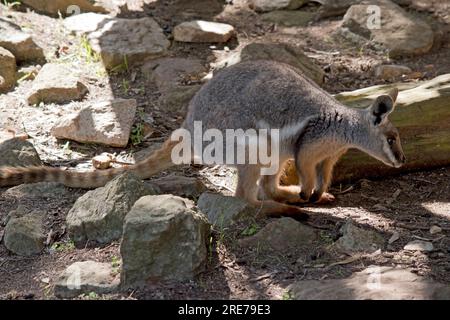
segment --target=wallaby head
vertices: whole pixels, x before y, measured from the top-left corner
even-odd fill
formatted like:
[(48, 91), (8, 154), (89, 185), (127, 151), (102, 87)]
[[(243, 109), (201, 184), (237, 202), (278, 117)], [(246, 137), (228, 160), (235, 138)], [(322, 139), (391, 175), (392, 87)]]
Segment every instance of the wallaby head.
[(402, 166), (406, 160), (402, 147), (399, 134), (397, 129), (388, 119), (389, 114), (393, 112), (395, 108), (395, 104), (398, 93), (398, 89), (393, 89), (386, 95), (379, 96), (368, 108), (364, 110), (369, 126), (367, 141), (366, 150), (370, 155), (388, 165), (397, 168)]

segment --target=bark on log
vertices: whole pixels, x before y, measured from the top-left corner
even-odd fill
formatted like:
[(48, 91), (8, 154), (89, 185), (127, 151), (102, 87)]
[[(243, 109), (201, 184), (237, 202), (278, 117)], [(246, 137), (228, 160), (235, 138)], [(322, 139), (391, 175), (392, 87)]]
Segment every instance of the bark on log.
[[(450, 165), (450, 74), (446, 74), (421, 83), (409, 83), (375, 86), (350, 92), (346, 92), (335, 95), (338, 100), (349, 106), (359, 108), (367, 107), (377, 96), (387, 93), (391, 88), (396, 87), (400, 90), (395, 111), (390, 115), (390, 119), (399, 131), (407, 162), (402, 168), (391, 168), (361, 152), (357, 150), (350, 150), (338, 163), (335, 168), (333, 182), (348, 182), (363, 178), (377, 178), (409, 171), (428, 169)], [(292, 163), (285, 168), (285, 173), (282, 177), (282, 184), (299, 184)]]

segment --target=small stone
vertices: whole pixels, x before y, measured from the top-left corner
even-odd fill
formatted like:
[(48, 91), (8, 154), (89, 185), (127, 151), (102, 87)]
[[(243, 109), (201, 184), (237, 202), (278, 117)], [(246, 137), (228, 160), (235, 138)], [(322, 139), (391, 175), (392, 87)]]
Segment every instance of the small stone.
[(165, 280), (173, 280), (182, 281), (191, 279), (205, 268), (207, 256), (207, 242), (209, 238), (210, 227), (205, 216), (194, 211), (194, 203), (189, 200), (171, 195), (161, 195), (157, 196), (146, 196), (139, 199), (125, 218), (123, 237), (120, 248), (122, 259), (121, 285), (125, 288), (143, 285), (149, 281), (154, 282)]
[(76, 100), (81, 100), (88, 91), (86, 85), (81, 82), (79, 78), (73, 75), (73, 71), (67, 68), (65, 65), (53, 63), (47, 63), (42, 68), (35, 80), (34, 80), (32, 88), (27, 100), (30, 105), (35, 105), (41, 102), (48, 103), (65, 103)]
[(14, 55), (17, 62), (45, 61), (45, 57), (42, 48), (37, 45), (32, 38), (32, 36), (22, 31), (20, 27), (12, 22), (5, 19), (0, 18), (0, 46), (8, 50)]
[(419, 240), (414, 240), (405, 245), (404, 248), (405, 250), (412, 251), (420, 251), (429, 252), (434, 250), (434, 247), (432, 243), (427, 241)]
[(227, 227), (236, 221), (241, 219), (252, 218), (256, 217), (257, 210), (247, 202), (239, 198), (231, 196), (226, 196), (209, 192), (205, 192), (199, 197), (197, 204), (198, 208), (207, 216), (210, 223), (221, 228)]
[(255, 235), (238, 240), (240, 245), (246, 247), (257, 247), (263, 249), (271, 249), (280, 252), (299, 247), (309, 246), (317, 239), (317, 235), (314, 229), (299, 222), (291, 218), (284, 217), (269, 223)]
[(4, 48), (0, 47), (0, 93), (4, 93), (8, 91), (14, 87), (16, 81), (15, 77), (16, 73), (16, 61), (14, 55), (10, 52)]
[(375, 75), (376, 77), (381, 79), (388, 80), (401, 77), (401, 76), (410, 74), (412, 71), (409, 67), (398, 65), (380, 65), (375, 68)]
[(90, 43), (94, 51), (98, 53), (101, 57), (104, 65), (108, 70), (122, 65), (124, 67), (142, 63), (146, 59), (153, 59), (165, 55), (170, 44), (157, 22), (151, 18), (147, 17), (138, 19), (123, 19), (117, 18), (109, 20), (97, 31), (90, 33), (88, 37)]
[(67, 215), (66, 220), (69, 235), (78, 247), (85, 244), (87, 240), (102, 244), (104, 244), (121, 238), (124, 218), (136, 201), (141, 197), (145, 195), (152, 194), (153, 190), (146, 186), (141, 180), (131, 173), (125, 173), (118, 176), (109, 182), (104, 186), (88, 192), (79, 198), (75, 203)]
[(337, 247), (344, 251), (355, 252), (369, 252), (371, 253), (379, 249), (384, 247), (384, 239), (381, 235), (374, 231), (365, 229), (355, 226), (351, 220), (347, 220), (347, 221), (340, 231), (343, 235), (336, 242)]
[(13, 138), (0, 143), (0, 167), (5, 166), (27, 167), (28, 166), (38, 166), (42, 165), (40, 158), (36, 150), (32, 144), (28, 141), (17, 138)]
[(92, 261), (85, 261), (83, 262), (76, 262), (69, 266), (58, 278), (55, 283), (54, 292), (55, 296), (59, 298), (74, 298), (82, 294), (88, 294), (92, 292), (99, 294), (105, 294), (112, 293), (117, 290), (119, 283), (119, 275), (113, 269), (111, 264)]
[(136, 99), (116, 99), (101, 102), (82, 108), (79, 112), (67, 115), (60, 120), (51, 130), (51, 134), (59, 139), (67, 139), (77, 141), (83, 143), (96, 143), (108, 145), (115, 147), (125, 147), (128, 143), (136, 111)]
[(435, 234), (440, 233), (442, 232), (442, 228), (438, 227), (440, 226), (433, 225), (432, 227), (431, 225), (430, 231), (429, 229), (430, 234), (434, 235)]
[(234, 27), (228, 24), (213, 22), (198, 20), (193, 21), (185, 22), (175, 26), (173, 34), (176, 41), (185, 42), (226, 42), (233, 36), (234, 32)]
[(400, 237), (399, 233), (396, 231), (394, 231), (391, 237), (388, 241), (389, 244), (391, 244), (399, 239)]
[(97, 169), (104, 170), (110, 168), (113, 160), (113, 156), (109, 154), (102, 154), (97, 156), (96, 156), (92, 159), (92, 163), (95, 168)]
[(45, 237), (42, 224), (42, 217), (35, 214), (28, 214), (21, 217), (11, 217), (8, 222), (5, 228), (4, 241), (5, 247), (10, 251), (16, 254), (24, 256), (30, 256), (38, 254), (44, 249), (45, 245), (44, 246)]

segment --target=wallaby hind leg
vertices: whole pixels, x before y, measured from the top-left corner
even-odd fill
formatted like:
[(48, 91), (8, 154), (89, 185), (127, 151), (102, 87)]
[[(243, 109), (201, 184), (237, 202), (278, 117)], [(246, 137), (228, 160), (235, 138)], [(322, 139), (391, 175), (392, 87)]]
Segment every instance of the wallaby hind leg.
[(267, 216), (292, 216), (298, 219), (302, 219), (303, 220), (308, 218), (308, 214), (300, 208), (284, 204), (271, 200), (258, 200), (257, 196), (258, 192), (258, 187), (257, 183), (260, 178), (260, 166), (254, 165), (242, 165), (238, 167), (238, 183), (235, 196), (242, 198), (259, 209), (259, 214)]
[(299, 195), (301, 190), (300, 186), (293, 185), (287, 186), (280, 186), (280, 176), (283, 171), (284, 164), (281, 165), (277, 174), (273, 175), (268, 175), (262, 176), (261, 181), (261, 186), (266, 196), (271, 199), (278, 202), (282, 202), (294, 204), (297, 203), (304, 203), (305, 201), (301, 199)]

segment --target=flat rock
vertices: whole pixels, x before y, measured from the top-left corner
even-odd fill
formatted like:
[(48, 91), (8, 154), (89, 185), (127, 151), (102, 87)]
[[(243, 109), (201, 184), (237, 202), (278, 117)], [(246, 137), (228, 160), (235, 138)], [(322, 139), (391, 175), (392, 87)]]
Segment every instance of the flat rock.
[(250, 0), (249, 3), (250, 7), (254, 10), (260, 12), (264, 12), (276, 10), (281, 9), (286, 9), (293, 10), (297, 9), (307, 2), (307, 0)]
[(346, 13), (343, 19), (341, 28), (347, 28), (349, 31), (376, 43), (379, 43), (387, 49), (391, 58), (402, 56), (419, 55), (426, 53), (432, 48), (434, 35), (430, 26), (426, 23), (409, 15), (406, 11), (396, 4), (386, 0), (378, 0), (376, 5), (380, 7), (381, 12), (380, 17), (381, 21), (380, 26), (368, 26), (368, 21), (373, 21), (370, 17), (371, 13), (368, 9), (369, 4), (360, 4), (352, 5)]
[(216, 71), (225, 67), (233, 65), (242, 61), (250, 61), (263, 59), (268, 60), (272, 60), (288, 64), (298, 69), (319, 85), (322, 85), (324, 80), (324, 71), (319, 67), (298, 48), (290, 45), (284, 44), (262, 43), (251, 43), (243, 48), (242, 50), (232, 54), (225, 59), (213, 65)]
[(409, 75), (412, 71), (409, 67), (400, 65), (380, 65), (375, 68), (374, 73), (376, 77), (381, 79), (388, 80), (398, 78), (404, 75)]
[(13, 54), (9, 51), (1, 47), (0, 48), (0, 93), (4, 93), (8, 91), (14, 87), (16, 80), (16, 60)]
[(12, 217), (9, 219), (4, 231), (4, 243), (6, 248), (13, 253), (24, 256), (31, 256), (40, 253), (44, 248), (45, 235), (44, 235), (42, 223), (42, 217), (36, 214), (28, 214), (21, 217)]
[(107, 21), (111, 19), (111, 16), (97, 13), (90, 12), (88, 13), (84, 13), (71, 16), (64, 19), (63, 24), (66, 29), (73, 33), (78, 34), (87, 34), (99, 30)]
[(282, 26), (291, 27), (305, 27), (315, 18), (315, 13), (311, 12), (294, 10), (296, 11), (288, 10), (277, 10), (275, 11), (269, 12), (261, 15), (262, 20), (268, 22), (275, 23)]
[(158, 194), (171, 194), (182, 197), (193, 198), (198, 198), (201, 194), (207, 190), (206, 186), (199, 178), (189, 177), (174, 175), (164, 177), (160, 178), (148, 182), (152, 187), (153, 185), (157, 191), (158, 189)]
[(125, 64), (125, 60), (128, 65), (141, 63), (146, 59), (156, 58), (165, 55), (170, 44), (157, 22), (149, 17), (137, 19), (123, 19), (117, 18), (109, 20), (97, 31), (90, 33), (88, 38), (93, 50), (97, 52), (101, 57), (106, 68), (110, 69)]
[(402, 269), (383, 266), (372, 266), (362, 271), (355, 273), (350, 277), (345, 279), (305, 280), (294, 283), (289, 288), (292, 298), (299, 300), (446, 300), (450, 299), (450, 289), (448, 284), (441, 284), (417, 275), (408, 269)]
[(383, 248), (385, 242), (383, 236), (374, 231), (365, 229), (355, 226), (351, 220), (348, 220), (341, 229), (342, 236), (335, 243), (339, 249), (350, 252), (373, 252), (378, 249)]
[(434, 250), (434, 247), (432, 243), (427, 241), (419, 240), (414, 240), (405, 245), (404, 249), (410, 251), (422, 251), (429, 252)]
[(240, 245), (246, 247), (251, 247), (265, 249), (270, 249), (275, 251), (282, 252), (289, 249), (305, 246), (310, 246), (313, 241), (317, 239), (317, 235), (314, 229), (299, 222), (291, 218), (285, 217), (270, 222), (262, 229), (257, 233), (255, 235), (238, 240)]
[(12, 53), (15, 57), (18, 62), (41, 61), (45, 61), (44, 53), (42, 48), (37, 45), (34, 41), (31, 35), (22, 31), (20, 27), (12, 22), (5, 19), (0, 18), (0, 46), (6, 49)]
[(130, 209), (139, 198), (145, 195), (152, 194), (153, 190), (147, 186), (139, 179), (131, 173), (125, 173), (118, 176), (104, 186), (88, 192), (79, 198), (75, 203), (69, 212), (66, 218), (66, 222), (70, 238), (74, 241), (77, 246), (81, 246), (85, 244), (87, 240), (102, 244), (104, 244), (121, 238), (124, 219)]
[(100, 102), (83, 108), (78, 112), (64, 116), (51, 130), (51, 134), (59, 139), (67, 139), (85, 143), (96, 143), (108, 145), (115, 147), (125, 147), (128, 143), (129, 138), (136, 111), (136, 100), (132, 99), (117, 99)]
[(171, 195), (160, 195), (158, 196), (146, 196), (139, 199), (125, 218), (123, 237), (120, 248), (122, 259), (121, 285), (125, 288), (139, 286), (149, 282), (164, 280), (176, 280), (181, 281), (191, 279), (205, 268), (207, 256), (207, 243), (210, 230), (210, 226), (205, 216), (193, 210), (194, 204), (189, 200)]
[(244, 200), (231, 196), (225, 196), (220, 194), (205, 192), (199, 198), (197, 204), (198, 208), (207, 216), (210, 223), (220, 228), (227, 227), (239, 219), (254, 218), (257, 213), (257, 209)]
[(10, 196), (18, 198), (63, 198), (69, 196), (70, 192), (63, 184), (55, 182), (40, 182), (38, 183), (23, 184), (8, 189), (4, 194)]
[(42, 68), (35, 80), (34, 80), (33, 85), (27, 98), (28, 103), (31, 105), (39, 104), (40, 102), (49, 103), (65, 103), (76, 100), (81, 100), (88, 91), (86, 85), (82, 83), (77, 76), (73, 75), (73, 71), (66, 66), (61, 64), (47, 63)]
[(40, 158), (36, 150), (32, 144), (28, 141), (17, 138), (13, 138), (0, 143), (0, 167), (5, 166), (38, 166), (42, 165)]
[(217, 42), (219, 43), (226, 42), (233, 36), (234, 32), (234, 27), (228, 24), (207, 21), (199, 20), (184, 22), (176, 26), (173, 31), (174, 39), (181, 42)]
[(88, 294), (92, 292), (99, 294), (107, 294), (116, 291), (120, 282), (118, 273), (114, 272), (111, 264), (92, 261), (85, 261), (81, 262), (76, 262), (66, 268), (56, 281), (54, 288), (54, 293), (57, 298), (74, 298), (82, 294)]

